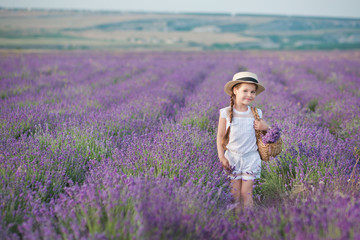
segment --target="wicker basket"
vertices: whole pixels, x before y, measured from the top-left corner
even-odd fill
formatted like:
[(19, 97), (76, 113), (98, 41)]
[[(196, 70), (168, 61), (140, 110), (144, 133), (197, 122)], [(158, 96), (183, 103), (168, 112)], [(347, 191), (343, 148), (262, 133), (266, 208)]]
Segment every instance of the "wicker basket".
[[(265, 135), (266, 131), (255, 130), (256, 137), (257, 141), (258, 150), (261, 158), (264, 161), (269, 161), (270, 157), (274, 157), (281, 153), (283, 141), (282, 141), (281, 137), (274, 143), (272, 143), (264, 144), (262, 140), (262, 134)], [(251, 109), (255, 119), (260, 120), (258, 113), (256, 108), (252, 107)]]

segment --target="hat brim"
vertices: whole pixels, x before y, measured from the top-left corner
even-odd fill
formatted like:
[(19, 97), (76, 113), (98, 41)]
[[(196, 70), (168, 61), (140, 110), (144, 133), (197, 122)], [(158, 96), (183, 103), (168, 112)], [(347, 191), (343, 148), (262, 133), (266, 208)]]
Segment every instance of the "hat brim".
[(258, 86), (257, 88), (256, 95), (258, 95), (265, 90), (265, 87), (262, 85), (258, 83), (246, 81), (240, 80), (236, 80), (234, 81), (230, 81), (225, 84), (224, 89), (225, 93), (229, 95), (230, 97), (232, 94), (232, 89), (236, 84), (241, 83), (247, 83), (254, 84)]

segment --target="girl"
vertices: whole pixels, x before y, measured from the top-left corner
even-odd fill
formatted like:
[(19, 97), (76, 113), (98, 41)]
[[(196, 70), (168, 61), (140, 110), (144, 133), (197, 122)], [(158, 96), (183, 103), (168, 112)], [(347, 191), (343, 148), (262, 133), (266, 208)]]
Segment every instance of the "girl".
[[(254, 179), (260, 177), (261, 165), (261, 159), (257, 149), (255, 130), (266, 130), (270, 128), (268, 124), (262, 119), (255, 121), (249, 104), (254, 101), (256, 96), (266, 89), (259, 82), (256, 74), (249, 72), (239, 72), (234, 75), (232, 81), (227, 82), (224, 88), (225, 92), (230, 96), (230, 106), (220, 109), (220, 114), (217, 137), (217, 144), (218, 156), (222, 165), (228, 174), (228, 176), (231, 180), (231, 192), (234, 201), (237, 205), (237, 209), (240, 210), (244, 207), (253, 207), (253, 200), (252, 193)], [(258, 108), (259, 117), (262, 118), (262, 111)]]

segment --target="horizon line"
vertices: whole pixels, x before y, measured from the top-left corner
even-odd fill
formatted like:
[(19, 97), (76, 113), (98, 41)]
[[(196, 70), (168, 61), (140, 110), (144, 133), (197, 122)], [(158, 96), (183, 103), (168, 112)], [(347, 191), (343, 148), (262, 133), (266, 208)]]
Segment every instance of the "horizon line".
[(87, 9), (65, 8), (50, 8), (28, 7), (6, 7), (0, 6), (0, 14), (2, 9), (9, 10), (13, 10), (17, 11), (21, 10), (26, 11), (52, 11), (85, 12), (90, 12), (113, 13), (121, 13), (156, 14), (193, 15), (215, 15), (232, 16), (236, 17), (237, 16), (246, 16), (271, 17), (306, 18), (328, 19), (349, 20), (360, 20), (360, 17), (332, 16), (308, 15), (279, 14), (263, 13), (245, 13), (223, 12), (210, 12), (188, 11), (158, 11), (136, 10), (123, 10), (115, 9), (117, 10), (95, 9), (97, 10), (91, 9)]

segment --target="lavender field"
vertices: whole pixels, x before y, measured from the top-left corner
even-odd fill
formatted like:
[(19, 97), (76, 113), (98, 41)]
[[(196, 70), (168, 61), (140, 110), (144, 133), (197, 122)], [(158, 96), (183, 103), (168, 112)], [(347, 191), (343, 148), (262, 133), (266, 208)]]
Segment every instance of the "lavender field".
[[(70, 52), (24, 53), (2, 52), (0, 60), (0, 239), (360, 239), (360, 182), (358, 161), (360, 154), (360, 51), (302, 52), (281, 51), (211, 52)], [(245, 70), (257, 73), (267, 90), (256, 99), (254, 106), (261, 108), (267, 122), (281, 126), (284, 144), (282, 153), (268, 163), (263, 163), (261, 178), (256, 182), (254, 191), (255, 207), (235, 216), (233, 212), (229, 184), (217, 158), (216, 137), (219, 109), (229, 104), (229, 99), (223, 90), (224, 84), (231, 79), (234, 73)]]

